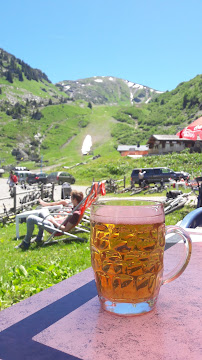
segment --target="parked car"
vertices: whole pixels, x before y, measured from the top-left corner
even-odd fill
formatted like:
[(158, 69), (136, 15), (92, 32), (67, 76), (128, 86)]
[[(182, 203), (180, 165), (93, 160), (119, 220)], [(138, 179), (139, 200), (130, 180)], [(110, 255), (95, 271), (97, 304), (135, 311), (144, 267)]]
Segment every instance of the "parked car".
[[(169, 179), (179, 180), (182, 179), (187, 180), (190, 176), (190, 174), (186, 172), (177, 172), (171, 169), (163, 167), (160, 167), (156, 168), (143, 168), (142, 171), (145, 172), (144, 176), (144, 180), (148, 183), (158, 183), (162, 181), (163, 179), (163, 182), (169, 182)], [(138, 167), (138, 169), (134, 169), (131, 174), (131, 184), (137, 183), (139, 179), (138, 177), (139, 169)]]
[(53, 172), (48, 175), (47, 179), (47, 183), (53, 183), (61, 185), (65, 182), (70, 183), (68, 184), (73, 184), (75, 183), (75, 179), (72, 175), (67, 172), (63, 172), (59, 171), (61, 172)]
[(34, 173), (28, 173), (26, 178), (26, 182), (31, 185), (32, 184), (36, 183), (36, 178), (35, 180), (36, 174)]
[(20, 183), (22, 185), (26, 183), (26, 180), (28, 176), (33, 175), (35, 175), (28, 170), (14, 170), (14, 174), (18, 177), (18, 183)]
[(39, 183), (47, 184), (47, 180), (48, 174), (42, 172), (42, 173), (33, 174), (32, 172), (32, 174), (28, 174), (27, 178), (26, 180), (28, 184), (32, 184)]

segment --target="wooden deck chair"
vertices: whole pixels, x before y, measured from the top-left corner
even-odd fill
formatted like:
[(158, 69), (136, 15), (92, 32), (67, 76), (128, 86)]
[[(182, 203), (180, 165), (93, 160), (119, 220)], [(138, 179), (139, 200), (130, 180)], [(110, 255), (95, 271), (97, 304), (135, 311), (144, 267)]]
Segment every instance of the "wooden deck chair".
[[(70, 229), (71, 232), (67, 232), (60, 230), (60, 228), (53, 230), (53, 227), (49, 227), (46, 225), (44, 225), (44, 230), (45, 230), (52, 233), (51, 234), (46, 241), (44, 241), (43, 245), (46, 245), (54, 243), (59, 241), (64, 240), (64, 238), (57, 240), (53, 239), (53, 238), (65, 235), (65, 236), (75, 240), (86, 242), (86, 239), (83, 239), (79, 237), (74, 233), (72, 231), (75, 230), (80, 232), (82, 231), (83, 232), (90, 233), (90, 231), (85, 225), (81, 225), (81, 221), (86, 222), (84, 223), (89, 223), (89, 215), (84, 214), (86, 211), (96, 199), (98, 195), (102, 195), (103, 197), (106, 193), (105, 188), (105, 183), (103, 182), (95, 182), (91, 187), (90, 191), (87, 195), (71, 212), (62, 214), (61, 213), (53, 213), (50, 215), (55, 216), (62, 215), (65, 217), (60, 226), (65, 224), (68, 220), (69, 215), (71, 215), (76, 211), (80, 210), (80, 215), (77, 224), (73, 226), (71, 230)], [(45, 219), (43, 219), (41, 224), (40, 222), (38, 225), (43, 226), (43, 223)]]

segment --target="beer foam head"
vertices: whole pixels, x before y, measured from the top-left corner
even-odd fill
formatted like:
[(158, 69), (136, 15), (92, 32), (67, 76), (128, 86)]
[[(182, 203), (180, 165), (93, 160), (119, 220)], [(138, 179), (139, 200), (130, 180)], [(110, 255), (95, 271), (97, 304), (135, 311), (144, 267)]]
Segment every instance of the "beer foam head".
[(165, 218), (163, 206), (160, 202), (148, 201), (141, 201), (113, 199), (108, 201), (98, 201), (91, 206), (91, 220), (97, 222), (105, 223), (110, 224), (147, 224), (160, 223), (165, 221)]

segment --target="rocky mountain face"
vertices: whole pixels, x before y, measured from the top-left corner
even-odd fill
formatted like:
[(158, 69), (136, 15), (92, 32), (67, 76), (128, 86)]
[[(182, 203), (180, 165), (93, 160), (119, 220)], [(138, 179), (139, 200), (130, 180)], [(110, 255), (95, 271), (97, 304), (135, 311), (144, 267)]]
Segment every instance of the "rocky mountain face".
[(136, 104), (143, 103), (148, 103), (152, 99), (162, 93), (162, 92), (153, 89), (146, 86), (135, 83), (125, 80), (110, 76), (95, 76), (95, 77), (73, 81), (64, 80), (56, 84), (59, 89), (64, 92), (72, 99), (77, 100), (81, 99), (96, 104), (103, 104), (114, 105), (124, 103)]

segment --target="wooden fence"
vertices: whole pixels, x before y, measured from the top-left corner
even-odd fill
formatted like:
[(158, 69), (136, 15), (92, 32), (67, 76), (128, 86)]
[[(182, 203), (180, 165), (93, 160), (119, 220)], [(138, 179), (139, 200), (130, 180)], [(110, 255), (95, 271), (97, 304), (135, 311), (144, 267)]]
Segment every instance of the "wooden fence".
[[(16, 186), (14, 186), (10, 195), (10, 196), (0, 198), (1, 211), (0, 214), (0, 223), (4, 225), (5, 223), (9, 222), (14, 221), (15, 215), (25, 210), (31, 209), (37, 203), (39, 198), (41, 198), (45, 200), (50, 201), (54, 199), (54, 184), (50, 184), (46, 185), (42, 184), (42, 185), (28, 189), (23, 189), (25, 190), (17, 194)], [(10, 206), (11, 202), (13, 206)]]

